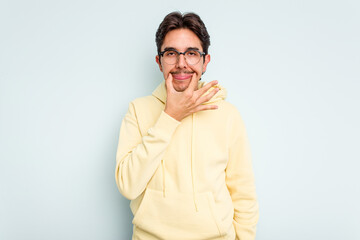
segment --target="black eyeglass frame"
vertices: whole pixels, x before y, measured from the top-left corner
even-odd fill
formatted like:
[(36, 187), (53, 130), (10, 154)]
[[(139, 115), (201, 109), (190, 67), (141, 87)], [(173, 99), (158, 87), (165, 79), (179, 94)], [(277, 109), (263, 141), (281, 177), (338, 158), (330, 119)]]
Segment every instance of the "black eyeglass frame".
[[(164, 53), (168, 51), (173, 51), (177, 53), (179, 58), (181, 54), (183, 54), (186, 60), (185, 54), (190, 51), (195, 51), (199, 53), (200, 55), (200, 59), (207, 54), (205, 53), (195, 49), (189, 49), (184, 52), (180, 52), (175, 49), (167, 49), (163, 51), (158, 53), (159, 56), (163, 57)], [(194, 65), (198, 63), (198, 62), (194, 64), (190, 64), (190, 65)], [(174, 64), (170, 64), (172, 65), (176, 64), (176, 61)], [(178, 59), (177, 60), (178, 62)]]

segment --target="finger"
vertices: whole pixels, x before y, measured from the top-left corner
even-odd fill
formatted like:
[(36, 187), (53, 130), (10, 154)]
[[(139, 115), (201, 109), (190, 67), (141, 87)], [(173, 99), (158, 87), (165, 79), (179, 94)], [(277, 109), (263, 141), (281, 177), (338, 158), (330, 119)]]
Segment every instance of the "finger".
[(208, 83), (201, 88), (197, 90), (197, 93), (199, 97), (201, 96), (209, 90), (209, 89), (219, 83), (217, 82), (219, 81), (215, 80), (213, 81), (212, 81)]
[(193, 92), (196, 88), (197, 90), (198, 85), (198, 81), (196, 72), (194, 72), (191, 79), (189, 86), (186, 90), (189, 91)]
[(194, 112), (196, 112), (208, 110), (214, 110), (218, 109), (218, 106), (216, 105), (199, 105), (198, 107), (194, 109)]
[(167, 91), (173, 91), (174, 89), (173, 85), (172, 81), (173, 83), (173, 78), (171, 73), (169, 73), (167, 78), (165, 79), (165, 83)]
[(210, 100), (219, 90), (219, 88), (216, 88), (214, 89), (209, 93), (206, 95), (201, 96), (197, 101), (198, 104), (201, 104), (206, 102)]

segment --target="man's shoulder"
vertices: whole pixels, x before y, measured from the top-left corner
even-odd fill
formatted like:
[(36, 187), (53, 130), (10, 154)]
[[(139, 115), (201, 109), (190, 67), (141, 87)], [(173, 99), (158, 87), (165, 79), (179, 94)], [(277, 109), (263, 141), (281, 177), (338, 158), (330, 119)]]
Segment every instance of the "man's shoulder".
[(147, 96), (136, 98), (130, 102), (130, 108), (131, 113), (137, 120), (138, 125), (141, 132), (144, 135), (148, 129), (154, 125), (156, 121), (159, 117), (164, 107), (163, 103), (158, 99), (154, 96), (151, 95)]
[(222, 101), (221, 102), (221, 108), (225, 111), (226, 111), (227, 114), (232, 115), (240, 115), (240, 113), (238, 109), (238, 107), (231, 103), (225, 100), (224, 100)]
[(242, 114), (239, 110), (238, 106), (227, 101), (223, 100), (219, 106), (219, 108), (218, 109), (222, 111), (221, 114), (225, 117), (228, 122), (229, 125), (234, 127), (237, 126), (241, 126), (245, 125), (244, 120), (242, 116)]
[(130, 104), (134, 105), (136, 107), (148, 106), (156, 104), (159, 104), (159, 100), (155, 97), (153, 95), (149, 95), (147, 96), (139, 97), (132, 100)]
[(151, 116), (155, 116), (159, 114), (164, 107), (164, 104), (158, 99), (155, 96), (151, 95), (147, 95), (149, 96), (145, 96), (136, 98), (130, 102), (130, 106), (129, 107), (134, 110), (131, 110), (136, 114), (138, 118), (145, 117), (143, 118), (148, 118)]

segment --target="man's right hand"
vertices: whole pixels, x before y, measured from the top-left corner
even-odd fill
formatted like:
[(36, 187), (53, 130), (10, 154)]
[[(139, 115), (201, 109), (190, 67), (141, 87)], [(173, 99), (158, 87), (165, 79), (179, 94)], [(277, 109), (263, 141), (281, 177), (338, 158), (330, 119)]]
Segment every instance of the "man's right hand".
[(182, 92), (176, 91), (173, 86), (173, 78), (170, 72), (165, 82), (166, 84), (167, 98), (164, 111), (170, 116), (179, 121), (183, 119), (187, 116), (200, 111), (207, 110), (213, 110), (219, 108), (215, 105), (202, 105), (211, 99), (219, 90), (219, 88), (216, 88), (206, 95), (204, 97), (203, 94), (205, 93), (212, 87), (218, 83), (216, 80), (208, 83), (201, 88), (197, 90), (198, 82), (196, 72), (192, 76), (191, 81), (187, 89)]

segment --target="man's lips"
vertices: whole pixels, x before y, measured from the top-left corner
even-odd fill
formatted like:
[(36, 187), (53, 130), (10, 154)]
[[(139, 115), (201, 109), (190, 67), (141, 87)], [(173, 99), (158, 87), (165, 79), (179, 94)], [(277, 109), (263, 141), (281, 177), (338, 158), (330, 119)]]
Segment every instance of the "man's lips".
[(177, 80), (185, 80), (192, 77), (192, 74), (187, 73), (185, 74), (186, 73), (183, 73), (179, 74), (172, 74), (174, 79)]

